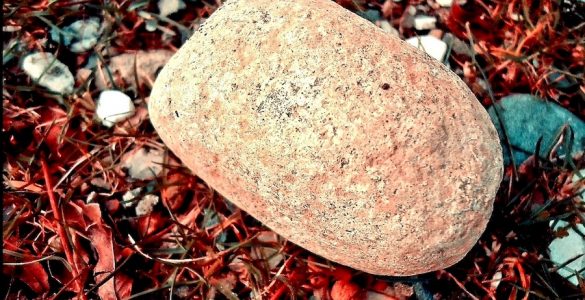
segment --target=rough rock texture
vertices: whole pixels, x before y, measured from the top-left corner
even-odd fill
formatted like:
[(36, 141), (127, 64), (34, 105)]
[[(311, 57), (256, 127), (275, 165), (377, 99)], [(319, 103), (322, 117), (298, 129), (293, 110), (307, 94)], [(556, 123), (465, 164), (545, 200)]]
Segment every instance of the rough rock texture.
[(438, 62), (395, 37), (328, 0), (273, 1), (269, 0), (229, 1), (213, 14), (162, 70), (154, 86), (149, 103), (150, 118), (164, 142), (199, 176), (219, 192), (256, 218), (289, 240), (323, 257), (373, 274), (394, 275), (411, 275), (447, 267), (461, 259), (476, 242), (486, 225), (492, 210), (493, 198), (502, 177), (502, 156), (497, 133), (484, 109), (461, 80)]

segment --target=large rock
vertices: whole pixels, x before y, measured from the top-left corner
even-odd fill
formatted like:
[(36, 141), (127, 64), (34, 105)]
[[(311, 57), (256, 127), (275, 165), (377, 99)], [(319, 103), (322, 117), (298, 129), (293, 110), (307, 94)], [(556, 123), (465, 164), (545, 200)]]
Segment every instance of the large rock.
[[(505, 125), (506, 133), (511, 146), (514, 159), (516, 164), (520, 164), (536, 151), (537, 141), (542, 137), (539, 155), (542, 159), (546, 159), (546, 153), (556, 142), (558, 135), (565, 125), (570, 126), (574, 135), (571, 145), (571, 155), (582, 152), (585, 147), (585, 123), (576, 116), (559, 105), (528, 94), (515, 94), (503, 98), (498, 102), (500, 118), (496, 115), (496, 107), (489, 107), (488, 112), (498, 131), (504, 151), (504, 161), (506, 165), (511, 163), (511, 158), (504, 135), (502, 124)], [(562, 145), (559, 149), (559, 154), (564, 155), (568, 151)]]
[(460, 79), (438, 62), (402, 41), (328, 0), (273, 1), (268, 0), (226, 1), (171, 59), (156, 80), (149, 103), (151, 120), (165, 143), (200, 177), (234, 203), (292, 242), (326, 258), (373, 274), (392, 275), (411, 275), (447, 267), (459, 261), (477, 241), (491, 214), (494, 197), (502, 176), (502, 155), (496, 131), (484, 109)]

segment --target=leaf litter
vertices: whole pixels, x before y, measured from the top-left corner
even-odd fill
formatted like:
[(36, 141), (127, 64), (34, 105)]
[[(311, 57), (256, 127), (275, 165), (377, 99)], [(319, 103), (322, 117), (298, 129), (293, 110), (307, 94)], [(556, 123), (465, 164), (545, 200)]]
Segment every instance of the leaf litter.
[[(150, 89), (158, 71), (187, 38), (221, 3), (213, 1), (184, 1), (185, 7), (168, 16), (161, 16), (156, 1), (29, 1), (27, 6), (18, 2), (4, 3), (3, 146), (4, 151), (3, 242), (3, 274), (8, 278), (0, 286), (4, 298), (159, 299), (349, 299), (357, 297), (372, 299), (526, 299), (580, 299), (585, 291), (583, 277), (574, 285), (555, 272), (564, 265), (551, 261), (547, 248), (551, 240), (568, 232), (550, 229), (561, 223), (576, 229), (584, 223), (582, 202), (574, 200), (582, 190), (584, 179), (575, 180), (577, 170), (583, 170), (585, 157), (559, 157), (554, 150), (546, 160), (534, 157), (506, 168), (506, 175), (496, 199), (493, 216), (484, 235), (464, 260), (445, 270), (406, 278), (381, 277), (365, 274), (325, 260), (286, 241), (224, 199), (182, 165), (176, 157), (167, 152), (148, 121), (146, 106)], [(581, 117), (585, 116), (583, 71), (585, 63), (583, 2), (579, 1), (526, 0), (500, 1), (453, 1), (449, 8), (430, 1), (336, 1), (351, 11), (380, 10), (378, 23), (391, 28), (404, 40), (427, 32), (414, 29), (414, 15), (423, 14), (437, 19), (438, 36), (449, 46), (445, 63), (461, 77), (485, 106), (510, 93), (532, 93), (554, 101)], [(46, 53), (77, 76), (74, 88), (51, 89), (39, 74), (28, 76), (20, 63), (30, 53)], [(106, 89), (115, 89), (129, 96), (137, 108), (134, 116), (107, 129), (95, 121), (96, 99)], [(78, 20), (101, 20), (95, 45), (90, 31), (86, 43), (70, 49), (72, 42), (85, 40), (84, 35), (68, 41), (52, 38)], [(560, 133), (560, 141), (571, 140)], [(145, 209), (136, 210), (143, 200)]]

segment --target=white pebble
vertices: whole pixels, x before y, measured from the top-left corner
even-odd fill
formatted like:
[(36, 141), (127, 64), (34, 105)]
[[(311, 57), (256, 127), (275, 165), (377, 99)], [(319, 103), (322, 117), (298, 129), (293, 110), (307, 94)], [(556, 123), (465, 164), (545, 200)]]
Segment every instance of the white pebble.
[(112, 127), (116, 123), (120, 122), (134, 115), (135, 107), (130, 97), (120, 91), (114, 90), (106, 90), (102, 91), (97, 102), (96, 115), (105, 127)]
[(92, 18), (85, 20), (79, 20), (63, 28), (59, 31), (54, 28), (51, 31), (51, 36), (53, 40), (57, 41), (61, 40), (64, 45), (70, 47), (71, 52), (79, 53), (87, 51), (91, 49), (96, 45), (101, 33), (100, 23), (98, 18)]
[(159, 0), (158, 5), (159, 10), (159, 14), (164, 17), (173, 14), (186, 7), (185, 3), (181, 0)]
[(40, 85), (53, 92), (61, 94), (69, 94), (73, 92), (74, 84), (74, 78), (71, 72), (65, 64), (55, 58), (55, 56), (51, 53), (47, 53), (37, 52), (26, 56), (22, 63), (22, 68), (25, 72), (29, 76)]
[(140, 187), (133, 189), (126, 192), (122, 197), (122, 205), (127, 208), (132, 206), (133, 205), (133, 201), (132, 200), (138, 196), (142, 192), (142, 188)]
[(426, 36), (414, 37), (407, 39), (406, 42), (417, 48), (422, 50), (432, 57), (440, 61), (443, 60), (447, 50), (447, 46), (445, 42), (433, 36), (427, 35)]
[(122, 162), (122, 166), (126, 168), (130, 177), (137, 180), (151, 180), (157, 177), (161, 173), (163, 168), (162, 164), (164, 161), (164, 151), (153, 149), (147, 150), (144, 148), (140, 148), (139, 150), (131, 152), (123, 157)]
[[(578, 280), (575, 275), (575, 271), (582, 270), (585, 266), (585, 240), (576, 231), (571, 228), (567, 229), (568, 236), (556, 238), (551, 242), (548, 248), (551, 260), (555, 263), (556, 266), (563, 265), (568, 261), (580, 255), (582, 255), (578, 258), (557, 271), (558, 274), (567, 279), (576, 286), (578, 285)], [(570, 223), (563, 221), (558, 221), (556, 226), (552, 229), (558, 229), (566, 226)], [(585, 226), (582, 224), (577, 224), (577, 229), (581, 232), (585, 232)], [(585, 271), (581, 271), (581, 276), (585, 276)]]
[(437, 21), (436, 17), (430, 16), (419, 15), (414, 18), (414, 26), (416, 30), (427, 30), (434, 29)]
[(442, 7), (451, 7), (453, 2), (453, 0), (436, 0), (437, 3)]
[(522, 21), (524, 19), (522, 15), (515, 13), (510, 13), (510, 18), (514, 21)]
[(159, 197), (155, 195), (149, 194), (150, 195), (146, 195), (138, 202), (136, 208), (135, 206), (135, 211), (137, 216), (142, 216), (150, 214), (153, 210), (154, 206), (159, 202)]
[(395, 36), (399, 36), (399, 34), (398, 30), (393, 27), (387, 20), (381, 20), (380, 22), (379, 20), (378, 26), (386, 32), (390, 34)]

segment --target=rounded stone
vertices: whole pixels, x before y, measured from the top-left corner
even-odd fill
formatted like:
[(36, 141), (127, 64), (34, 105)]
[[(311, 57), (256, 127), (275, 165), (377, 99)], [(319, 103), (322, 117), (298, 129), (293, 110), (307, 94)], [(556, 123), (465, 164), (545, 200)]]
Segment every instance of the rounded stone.
[(502, 177), (502, 155), (496, 131), (484, 109), (461, 80), (444, 66), (420, 51), (328, 0), (273, 1), (269, 0), (226, 1), (172, 58), (156, 80), (149, 102), (150, 118), (165, 144), (196, 174), (225, 197), (287, 239), (325, 258), (372, 274), (389, 275), (413, 275), (447, 267), (459, 261), (474, 245), (485, 228), (492, 211), (494, 197)]

